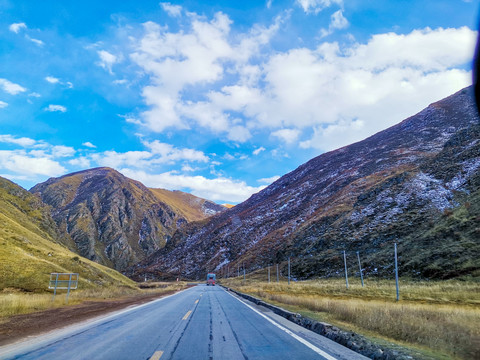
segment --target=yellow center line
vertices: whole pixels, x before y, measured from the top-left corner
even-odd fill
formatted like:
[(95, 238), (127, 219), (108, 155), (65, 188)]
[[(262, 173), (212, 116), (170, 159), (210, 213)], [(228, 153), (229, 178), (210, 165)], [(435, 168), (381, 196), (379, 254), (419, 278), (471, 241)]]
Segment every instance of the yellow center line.
[(159, 360), (163, 354), (163, 351), (156, 351), (149, 360)]
[(187, 320), (187, 319), (192, 312), (193, 311), (189, 310), (182, 319), (183, 320)]

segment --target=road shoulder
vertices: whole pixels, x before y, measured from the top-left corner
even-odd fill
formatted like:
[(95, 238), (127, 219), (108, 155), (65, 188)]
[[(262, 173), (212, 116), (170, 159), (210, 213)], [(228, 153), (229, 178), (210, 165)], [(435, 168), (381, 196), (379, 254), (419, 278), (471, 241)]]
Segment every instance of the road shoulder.
[(101, 316), (110, 314), (127, 308), (144, 304), (164, 297), (176, 293), (174, 291), (158, 294), (141, 294), (143, 295), (112, 300), (96, 301), (86, 301), (77, 305), (61, 307), (27, 314), (16, 315), (0, 321), (0, 346), (4, 346), (18, 342), (28, 338), (40, 335)]

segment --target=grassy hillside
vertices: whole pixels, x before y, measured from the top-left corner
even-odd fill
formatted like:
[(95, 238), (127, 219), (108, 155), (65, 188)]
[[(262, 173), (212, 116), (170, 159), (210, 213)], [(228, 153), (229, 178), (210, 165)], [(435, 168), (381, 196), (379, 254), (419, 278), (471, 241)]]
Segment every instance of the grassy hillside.
[(208, 216), (205, 211), (204, 206), (207, 200), (195, 196), (191, 194), (180, 191), (171, 191), (163, 189), (152, 189), (150, 189), (158, 199), (158, 200), (168, 205), (177, 213), (181, 214), (189, 222), (203, 220)]
[(42, 202), (25, 190), (5, 179), (0, 178), (0, 290), (11, 289), (39, 292), (46, 290), (50, 272), (73, 272), (81, 274), (79, 288), (87, 289), (102, 286), (134, 286), (133, 282), (119, 273), (113, 270), (90, 261), (75, 254), (59, 243), (54, 222), (49, 214), (49, 210)]

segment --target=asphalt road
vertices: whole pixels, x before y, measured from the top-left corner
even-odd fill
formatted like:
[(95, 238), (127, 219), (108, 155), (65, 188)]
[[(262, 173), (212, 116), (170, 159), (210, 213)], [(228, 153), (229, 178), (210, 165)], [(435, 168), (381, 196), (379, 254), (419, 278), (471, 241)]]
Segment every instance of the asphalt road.
[(366, 358), (314, 333), (295, 325), (265, 309), (238, 298), (219, 287), (200, 285), (161, 299), (99, 319), (75, 326), (11, 346), (0, 348), (0, 359), (126, 359), (130, 360), (141, 359), (221, 359), (235, 360), (240, 359), (289, 359), (346, 359), (353, 360)]

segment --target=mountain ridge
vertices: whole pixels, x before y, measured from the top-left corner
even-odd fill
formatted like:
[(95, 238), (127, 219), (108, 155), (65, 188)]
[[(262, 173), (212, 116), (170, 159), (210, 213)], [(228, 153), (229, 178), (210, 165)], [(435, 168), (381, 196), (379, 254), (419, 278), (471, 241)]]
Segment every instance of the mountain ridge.
[[(83, 256), (102, 264), (121, 270), (136, 263), (166, 244), (175, 230), (190, 221), (204, 218), (210, 214), (201, 211), (206, 207), (211, 212), (223, 211), (224, 207), (191, 195), (184, 195), (160, 189), (149, 189), (140, 182), (128, 178), (111, 168), (101, 167), (81, 171), (48, 180), (33, 187), (30, 191), (51, 207), (53, 217), (64, 236), (64, 244)], [(188, 199), (190, 203), (182, 203), (182, 198)], [(168, 204), (172, 199), (176, 199), (172, 206)]]
[[(442, 158), (450, 164), (444, 171), (455, 169), (451, 178), (477, 179), (479, 166), (477, 129), (479, 122), (471, 88), (467, 88), (429, 106), (417, 114), (392, 127), (361, 141), (321, 155), (307, 162), (235, 207), (204, 222), (191, 224), (175, 233), (171, 242), (130, 271), (132, 275), (144, 272), (153, 274), (180, 273), (186, 276), (200, 277), (206, 271), (221, 271), (228, 263), (235, 268), (244, 263), (250, 271), (272, 263), (285, 261), (288, 256), (294, 257), (294, 269), (299, 277), (329, 276), (336, 272), (326, 265), (326, 260), (338, 262), (340, 248), (352, 251), (356, 249), (368, 252), (370, 245), (391, 244), (397, 240), (402, 248), (413, 241), (409, 226), (439, 221), (445, 211), (461, 207), (465, 193), (475, 194), (478, 188), (469, 188), (468, 182), (449, 183), (436, 172), (434, 165), (449, 145), (448, 140), (463, 136), (462, 151), (470, 149), (470, 157), (462, 160), (458, 158)], [(376, 254), (366, 258), (366, 271), (391, 271)], [(421, 266), (410, 271), (428, 276), (436, 274)], [(469, 219), (471, 227), (475, 227), (474, 214)], [(328, 248), (334, 249), (335, 254), (328, 254)], [(379, 246), (378, 255), (383, 252)]]

